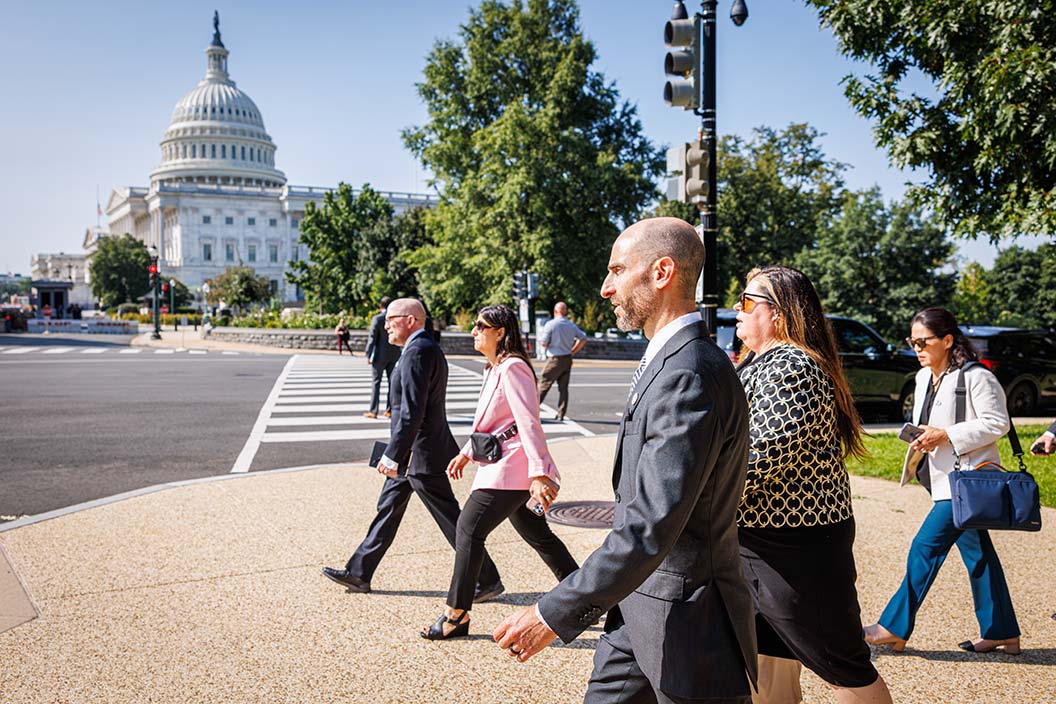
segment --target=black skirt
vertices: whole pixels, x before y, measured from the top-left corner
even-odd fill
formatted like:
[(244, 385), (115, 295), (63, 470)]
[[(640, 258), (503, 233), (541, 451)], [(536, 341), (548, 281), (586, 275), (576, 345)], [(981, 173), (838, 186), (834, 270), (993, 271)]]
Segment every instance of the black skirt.
[(792, 528), (739, 528), (740, 554), (744, 573), (755, 603), (759, 654), (798, 660), (828, 683), (841, 687), (865, 687), (876, 681), (879, 675), (870, 659), (870, 650), (863, 638), (860, 611), (855, 585), (856, 571), (852, 551), (855, 533), (854, 517), (835, 524)]

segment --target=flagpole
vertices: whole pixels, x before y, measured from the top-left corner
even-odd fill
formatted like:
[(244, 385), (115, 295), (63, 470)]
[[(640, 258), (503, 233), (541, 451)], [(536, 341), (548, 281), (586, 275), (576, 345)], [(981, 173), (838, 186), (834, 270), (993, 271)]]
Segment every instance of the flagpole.
[(99, 188), (97, 183), (96, 191), (97, 201), (97, 228), (100, 227), (101, 208), (101, 204), (99, 198)]

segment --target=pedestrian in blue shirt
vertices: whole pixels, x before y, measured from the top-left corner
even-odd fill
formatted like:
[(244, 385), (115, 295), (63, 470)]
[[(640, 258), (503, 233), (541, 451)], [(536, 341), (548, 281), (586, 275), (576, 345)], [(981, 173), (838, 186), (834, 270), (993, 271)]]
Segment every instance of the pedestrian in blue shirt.
[(568, 409), (570, 372), (572, 367), (572, 357), (586, 345), (587, 336), (578, 326), (567, 318), (568, 310), (566, 303), (561, 300), (554, 305), (554, 318), (545, 325), (538, 342), (545, 350), (547, 359), (540, 378), (538, 387), (540, 405), (554, 382), (558, 383), (559, 399), (556, 420), (563, 421)]

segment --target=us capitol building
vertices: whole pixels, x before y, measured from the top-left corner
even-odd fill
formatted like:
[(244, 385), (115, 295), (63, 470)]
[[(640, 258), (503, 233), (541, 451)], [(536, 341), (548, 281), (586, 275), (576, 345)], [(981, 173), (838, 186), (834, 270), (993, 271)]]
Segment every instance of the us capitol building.
[[(193, 291), (228, 267), (245, 264), (270, 280), (273, 292), (287, 300), (301, 299), (301, 292), (284, 281), (288, 261), (307, 257), (307, 249), (298, 244), (298, 228), (307, 201), (319, 203), (330, 188), (291, 186), (276, 165), (276, 146), (265, 128), (263, 118), (255, 102), (235, 85), (228, 72), (228, 52), (221, 39), (218, 17), (214, 15), (214, 36), (206, 50), (207, 64), (204, 78), (175, 104), (170, 124), (161, 141), (162, 163), (150, 173), (150, 187), (120, 187), (113, 189), (105, 209), (111, 235), (129, 233), (157, 249), (162, 278), (177, 278)], [(416, 206), (432, 206), (438, 201), (435, 195), (389, 192), (382, 192), (398, 213)], [(89, 259), (99, 238), (89, 229), (84, 245)]]

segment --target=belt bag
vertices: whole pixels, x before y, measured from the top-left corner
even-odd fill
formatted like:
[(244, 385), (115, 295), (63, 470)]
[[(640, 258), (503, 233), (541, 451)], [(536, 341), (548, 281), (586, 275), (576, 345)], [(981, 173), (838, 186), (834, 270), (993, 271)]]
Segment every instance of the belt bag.
[(516, 435), (518, 431), (516, 424), (497, 434), (481, 432), (473, 432), (470, 437), (472, 456), (473, 460), (479, 463), (494, 463), (501, 459), (503, 454), (502, 442)]
[(1009, 471), (993, 462), (985, 462), (975, 469), (966, 471), (954, 470), (949, 476), (954, 526), (959, 529), (1039, 531), (1041, 527), (1040, 500), (1038, 484), (1028, 471)]
[[(983, 462), (975, 470), (960, 471), (960, 456), (956, 458), (955, 468), (949, 475), (953, 521), (956, 528), (963, 530), (1000, 530), (1041, 531), (1041, 521), (1039, 488), (1033, 476), (1027, 471), (1017, 433), (1010, 417), (1009, 440), (1020, 467), (1019, 471), (1010, 471), (993, 462)], [(965, 420), (966, 390), (962, 366), (960, 371), (956, 391), (955, 422), (959, 423)]]

